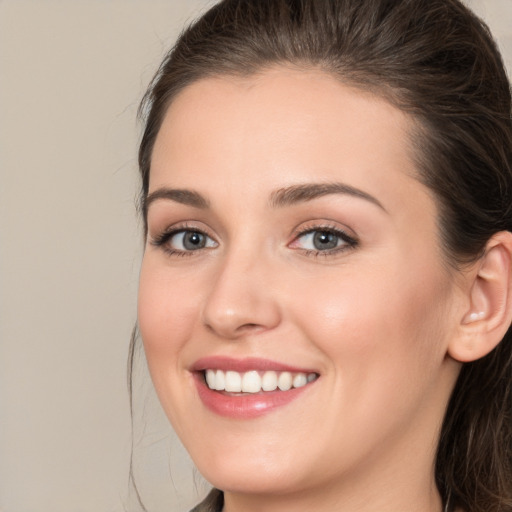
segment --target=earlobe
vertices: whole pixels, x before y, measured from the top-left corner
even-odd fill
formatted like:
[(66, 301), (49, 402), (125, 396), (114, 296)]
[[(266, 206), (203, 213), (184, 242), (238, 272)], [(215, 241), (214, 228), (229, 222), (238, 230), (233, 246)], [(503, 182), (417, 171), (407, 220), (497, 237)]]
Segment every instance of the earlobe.
[(511, 270), (512, 256), (512, 233), (506, 231), (495, 234), (488, 242), (484, 254), (475, 265), (475, 271), (469, 274), (471, 281), (468, 287), (468, 299), (469, 306), (462, 316), (457, 334), (450, 342), (448, 352), (451, 357), (460, 362), (469, 362), (482, 358), (494, 349), (504, 337), (512, 321), (512, 274)]

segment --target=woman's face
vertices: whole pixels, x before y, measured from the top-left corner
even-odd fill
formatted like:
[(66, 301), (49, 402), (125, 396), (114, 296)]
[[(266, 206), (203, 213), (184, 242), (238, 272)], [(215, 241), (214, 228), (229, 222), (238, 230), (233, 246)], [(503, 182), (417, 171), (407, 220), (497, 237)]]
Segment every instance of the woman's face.
[(418, 471), (431, 474), (438, 430), (459, 367), (446, 356), (447, 345), (455, 329), (454, 315), (459, 289), (443, 262), (437, 231), (435, 204), (427, 189), (417, 180), (409, 139), (413, 122), (386, 101), (347, 86), (320, 72), (282, 68), (271, 69), (251, 78), (209, 78), (187, 87), (171, 104), (157, 138), (152, 158), (147, 217), (149, 231), (140, 279), (139, 322), (152, 379), (166, 413), (201, 472), (214, 485), (233, 492), (285, 493), (348, 483), (353, 487), (383, 485), (399, 478), (418, 478)]

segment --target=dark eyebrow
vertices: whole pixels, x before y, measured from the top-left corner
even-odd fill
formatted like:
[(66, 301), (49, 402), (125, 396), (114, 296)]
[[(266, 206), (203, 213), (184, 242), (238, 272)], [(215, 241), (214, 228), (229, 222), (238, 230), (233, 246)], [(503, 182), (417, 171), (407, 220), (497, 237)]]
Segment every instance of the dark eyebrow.
[(270, 195), (270, 205), (273, 207), (283, 207), (302, 202), (306, 202), (326, 195), (337, 194), (342, 194), (357, 197), (368, 201), (376, 205), (383, 210), (386, 211), (382, 204), (373, 196), (361, 190), (346, 184), (333, 182), (335, 183), (315, 183), (294, 185), (277, 190)]
[(145, 197), (143, 203), (143, 209), (144, 213), (147, 213), (149, 207), (155, 200), (164, 199), (201, 209), (206, 209), (210, 206), (209, 201), (196, 191), (185, 189), (172, 189), (163, 187), (152, 192)]

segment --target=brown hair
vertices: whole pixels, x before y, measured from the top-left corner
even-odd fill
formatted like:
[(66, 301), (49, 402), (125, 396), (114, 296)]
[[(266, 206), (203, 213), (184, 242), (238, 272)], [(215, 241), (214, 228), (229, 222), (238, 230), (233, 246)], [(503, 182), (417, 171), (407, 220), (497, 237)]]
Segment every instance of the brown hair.
[[(248, 76), (272, 65), (282, 63), (319, 69), (355, 86), (378, 93), (415, 118), (419, 128), (412, 136), (421, 181), (433, 191), (438, 203), (440, 233), (447, 261), (456, 268), (480, 257), (487, 241), (494, 233), (504, 230), (512, 231), (512, 137), (510, 85), (499, 53), (486, 25), (457, 0), (224, 0), (214, 6), (184, 32), (164, 60), (145, 96), (140, 111), (145, 121), (145, 129), (139, 150), (139, 162), (142, 179), (142, 206), (148, 191), (151, 156), (154, 142), (169, 104), (184, 87), (202, 78), (220, 75)], [(448, 509), (459, 507), (469, 512), (512, 512), (512, 334), (510, 330), (494, 352), (481, 360), (464, 365), (451, 398), (442, 428), (435, 468), (438, 488)]]

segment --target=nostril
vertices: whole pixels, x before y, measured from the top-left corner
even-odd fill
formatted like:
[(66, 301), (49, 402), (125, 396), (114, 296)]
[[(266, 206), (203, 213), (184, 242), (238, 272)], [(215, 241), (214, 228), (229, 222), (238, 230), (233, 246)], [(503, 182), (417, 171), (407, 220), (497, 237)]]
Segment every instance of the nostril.
[(219, 334), (224, 337), (233, 339), (241, 337), (254, 333), (254, 334), (267, 329), (264, 325), (262, 325), (255, 323), (244, 323), (238, 326), (234, 326), (233, 328), (227, 327), (229, 326), (214, 325), (207, 323), (205, 325), (209, 332)]
[(239, 329), (243, 329), (245, 328), (249, 329), (261, 327), (257, 324), (253, 323), (248, 323), (239, 327)]
[(265, 328), (264, 326), (254, 323), (247, 323), (238, 327), (236, 330), (238, 333), (242, 333), (247, 331), (251, 331), (264, 330)]

